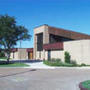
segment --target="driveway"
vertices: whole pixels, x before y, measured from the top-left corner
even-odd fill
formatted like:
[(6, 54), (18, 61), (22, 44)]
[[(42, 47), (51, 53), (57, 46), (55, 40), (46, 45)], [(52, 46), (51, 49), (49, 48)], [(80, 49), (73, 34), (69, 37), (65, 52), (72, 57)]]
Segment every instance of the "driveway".
[(78, 86), (79, 82), (90, 79), (90, 69), (79, 69), (65, 68), (59, 69), (61, 68), (57, 69), (37, 69), (21, 68), (0, 68), (0, 90), (79, 90)]

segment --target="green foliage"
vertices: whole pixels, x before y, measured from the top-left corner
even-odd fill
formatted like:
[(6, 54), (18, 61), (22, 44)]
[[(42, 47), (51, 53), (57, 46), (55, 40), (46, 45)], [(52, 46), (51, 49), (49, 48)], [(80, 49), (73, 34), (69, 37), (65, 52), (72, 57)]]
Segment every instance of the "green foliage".
[(71, 60), (70, 63), (77, 66), (77, 62), (75, 60)]
[(6, 55), (5, 57), (0, 57), (1, 62), (2, 61), (6, 61), (7, 59)]
[(60, 66), (67, 67), (71, 67), (75, 66), (75, 65), (67, 63), (59, 62), (54, 62), (46, 60), (42, 62), (45, 64), (51, 66)]
[(51, 61), (55, 61), (57, 59), (53, 58), (52, 57)]
[(61, 62), (61, 59), (57, 58), (56, 60), (57, 62)]
[(58, 66), (62, 63), (61, 60), (61, 59), (56, 58), (58, 59), (53, 58), (50, 60), (45, 60), (44, 63), (51, 66)]
[(0, 52), (0, 57), (5, 57), (5, 56), (4, 52)]
[(50, 60), (51, 61), (45, 60), (42, 62), (45, 64), (51, 66), (63, 66), (70, 67), (77, 66), (75, 64), (65, 63), (61, 61), (62, 60), (58, 58), (56, 59), (54, 58)]
[(61, 59), (57, 58), (52, 58), (51, 61), (54, 62), (61, 62)]
[(13, 47), (17, 44), (17, 41), (30, 39), (31, 36), (28, 34), (28, 30), (23, 26), (20, 26), (16, 24), (16, 22), (15, 18), (7, 15), (0, 15), (0, 45), (4, 47), (5, 53), (6, 51), (8, 58), (8, 62), (10, 57), (10, 52)]
[(63, 62), (63, 66), (68, 67), (74, 67), (75, 65), (74, 64), (64, 63)]
[(69, 53), (69, 52), (66, 51), (64, 54), (65, 56), (65, 63), (70, 63), (70, 59), (71, 57)]
[(86, 66), (86, 64), (82, 63), (81, 66)]
[(60, 60), (62, 59), (56, 59), (54, 58), (50, 60), (51, 61), (45, 60), (42, 62), (45, 64), (51, 66), (56, 66), (69, 67), (79, 67), (86, 66), (90, 66), (90, 65), (87, 65), (83, 63), (80, 65), (76, 63), (77, 62), (73, 60), (69, 63), (65, 63)]
[(22, 63), (12, 63), (6, 64), (8, 63), (2, 63), (4, 64), (0, 64), (0, 67), (24, 67), (29, 66), (29, 65)]
[(62, 62), (56, 62), (58, 61), (54, 62), (56, 61), (50, 61), (46, 60), (42, 62), (45, 64), (51, 66), (58, 66), (62, 65)]
[(85, 88), (87, 89), (85, 90), (90, 90), (90, 80), (89, 80), (82, 82), (82, 86)]

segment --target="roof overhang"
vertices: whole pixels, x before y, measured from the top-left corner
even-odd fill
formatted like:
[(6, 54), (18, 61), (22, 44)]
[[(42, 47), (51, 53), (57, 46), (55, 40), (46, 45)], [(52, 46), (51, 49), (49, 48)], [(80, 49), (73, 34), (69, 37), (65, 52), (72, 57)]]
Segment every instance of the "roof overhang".
[(43, 47), (44, 50), (63, 50), (64, 46), (63, 48), (63, 42), (56, 42), (58, 43), (48, 44), (44, 44)]

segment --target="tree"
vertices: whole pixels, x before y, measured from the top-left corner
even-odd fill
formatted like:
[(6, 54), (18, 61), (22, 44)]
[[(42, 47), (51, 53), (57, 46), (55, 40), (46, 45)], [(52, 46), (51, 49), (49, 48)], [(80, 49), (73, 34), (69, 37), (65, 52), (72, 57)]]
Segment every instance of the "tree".
[(5, 57), (5, 53), (2, 51), (0, 51), (0, 57)]
[(29, 35), (28, 29), (27, 29), (23, 26), (17, 25), (16, 22), (15, 18), (7, 15), (0, 15), (0, 45), (4, 47), (5, 52), (7, 55), (7, 61), (9, 64), (10, 55), (12, 47), (13, 49), (14, 47), (17, 43), (17, 41), (30, 39), (31, 37), (31, 35)]
[(65, 56), (65, 63), (70, 63), (71, 59), (70, 61), (71, 57), (69, 53), (69, 52), (66, 51), (64, 54)]

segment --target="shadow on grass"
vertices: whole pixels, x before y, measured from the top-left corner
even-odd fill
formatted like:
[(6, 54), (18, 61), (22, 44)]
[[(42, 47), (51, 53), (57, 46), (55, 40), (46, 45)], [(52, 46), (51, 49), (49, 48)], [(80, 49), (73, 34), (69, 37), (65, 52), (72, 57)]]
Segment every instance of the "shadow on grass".
[(21, 63), (35, 63), (42, 62), (42, 60), (15, 60), (9, 61), (9, 63), (6, 61), (0, 60), (0, 65), (7, 65), (5, 64), (9, 65), (8, 64)]
[(16, 62), (11, 62), (10, 60), (9, 64), (7, 61), (0, 61), (0, 65), (4, 65), (13, 64)]
[(0, 78), (2, 78), (6, 77), (13, 76), (26, 73), (33, 71), (36, 71), (36, 69), (32, 69), (30, 70), (21, 72), (9, 74), (7, 75), (1, 75)]
[[(21, 63), (19, 62), (24, 63), (35, 63), (42, 62), (42, 60), (11, 60), (13, 61), (9, 61), (9, 65), (10, 64), (17, 63)], [(8, 63), (7, 62), (7, 61), (0, 60), (0, 65), (3, 64), (8, 64)]]

